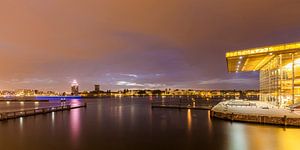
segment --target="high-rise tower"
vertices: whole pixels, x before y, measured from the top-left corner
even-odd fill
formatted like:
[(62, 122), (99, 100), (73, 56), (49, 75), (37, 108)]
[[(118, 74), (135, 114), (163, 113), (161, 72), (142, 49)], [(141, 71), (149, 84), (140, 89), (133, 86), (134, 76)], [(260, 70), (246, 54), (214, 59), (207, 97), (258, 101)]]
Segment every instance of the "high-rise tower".
[(76, 96), (79, 95), (79, 85), (76, 80), (72, 80), (74, 81), (71, 83), (71, 94)]
[(100, 92), (100, 86), (101, 85), (97, 84), (93, 86), (95, 86), (95, 92)]

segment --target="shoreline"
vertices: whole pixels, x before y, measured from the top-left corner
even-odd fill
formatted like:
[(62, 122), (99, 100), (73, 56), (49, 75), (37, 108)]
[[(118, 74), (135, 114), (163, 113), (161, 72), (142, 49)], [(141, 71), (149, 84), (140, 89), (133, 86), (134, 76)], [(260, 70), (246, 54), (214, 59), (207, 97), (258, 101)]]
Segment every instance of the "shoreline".
[[(265, 124), (276, 125), (287, 126), (300, 127), (300, 114), (290, 111), (286, 109), (273, 107), (269, 104), (263, 102), (257, 101), (248, 101), (233, 100), (229, 101), (221, 102), (214, 107), (210, 110), (210, 117), (218, 118), (220, 119), (232, 121), (243, 122), (253, 123), (260, 124)], [(240, 105), (236, 105), (237, 101)], [(248, 104), (253, 104), (252, 106), (250, 105), (245, 105)], [(273, 108), (268, 108), (271, 106)]]

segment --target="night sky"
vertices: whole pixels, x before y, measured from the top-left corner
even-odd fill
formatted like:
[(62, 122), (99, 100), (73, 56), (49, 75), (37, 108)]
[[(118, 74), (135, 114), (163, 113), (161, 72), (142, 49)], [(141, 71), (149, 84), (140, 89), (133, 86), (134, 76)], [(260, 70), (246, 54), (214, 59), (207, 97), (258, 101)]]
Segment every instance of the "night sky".
[(20, 0), (16, 1), (6, 0), (1, 0), (0, 11), (0, 58), (1, 62), (0, 89), (10, 89), (31, 88), (35, 89), (64, 91), (70, 90), (70, 84), (74, 78), (79, 82), (81, 90), (92, 90), (94, 84), (99, 83), (102, 90), (111, 89), (138, 88), (142, 89), (149, 88), (157, 88), (161, 89), (170, 88), (219, 89), (258, 89), (258, 72), (231, 74), (227, 73), (225, 53), (231, 50), (291, 42), (300, 41), (300, 0), (294, 0)]

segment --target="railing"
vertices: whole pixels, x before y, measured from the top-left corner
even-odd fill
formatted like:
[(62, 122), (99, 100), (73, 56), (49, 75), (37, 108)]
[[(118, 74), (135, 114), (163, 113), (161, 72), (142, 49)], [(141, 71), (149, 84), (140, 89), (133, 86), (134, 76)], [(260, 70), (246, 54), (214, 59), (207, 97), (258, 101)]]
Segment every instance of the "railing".
[(43, 114), (57, 111), (61, 111), (73, 109), (76, 108), (85, 107), (88, 105), (85, 103), (81, 105), (76, 105), (66, 104), (53, 106), (45, 107), (41, 107), (32, 109), (26, 109), (10, 111), (2, 112), (0, 114), (0, 120), (4, 120), (17, 118), (22, 117), (30, 116), (39, 114)]
[(166, 99), (156, 100), (151, 103), (152, 105), (152, 107), (169, 108), (187, 108), (204, 109), (211, 109), (215, 104), (209, 100), (208, 101), (204, 100), (197, 100), (193, 98), (177, 98), (173, 99), (171, 98), (169, 99), (170, 98)]

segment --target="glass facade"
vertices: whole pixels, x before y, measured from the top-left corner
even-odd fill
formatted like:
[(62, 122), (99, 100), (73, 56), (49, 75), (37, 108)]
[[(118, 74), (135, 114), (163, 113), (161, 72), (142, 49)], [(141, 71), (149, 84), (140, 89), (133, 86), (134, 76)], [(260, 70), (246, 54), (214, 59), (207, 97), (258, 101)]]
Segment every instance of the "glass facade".
[(260, 100), (269, 102), (275, 105), (284, 107), (293, 104), (300, 102), (300, 53), (283, 53), (281, 54), (273, 54), (269, 62), (264, 65), (260, 70), (260, 90), (261, 94), (260, 96)]

